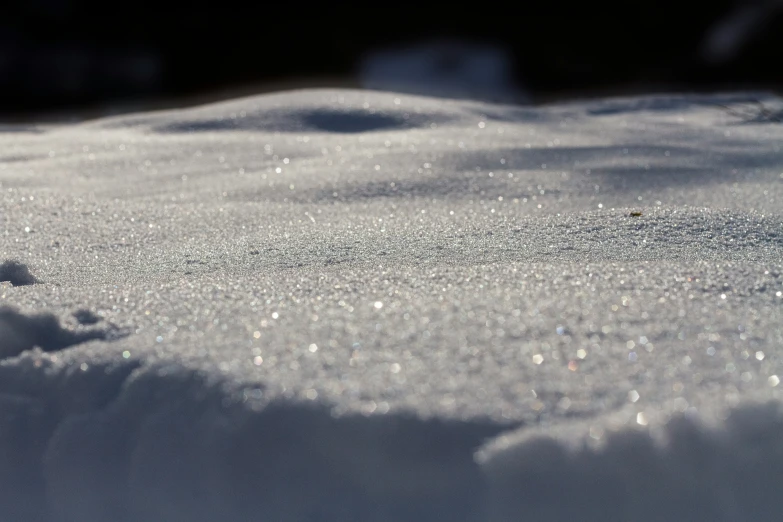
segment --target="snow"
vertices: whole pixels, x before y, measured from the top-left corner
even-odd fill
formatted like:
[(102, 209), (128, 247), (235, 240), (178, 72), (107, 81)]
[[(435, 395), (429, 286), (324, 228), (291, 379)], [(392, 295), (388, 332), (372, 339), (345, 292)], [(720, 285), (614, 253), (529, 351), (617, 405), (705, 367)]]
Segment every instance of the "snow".
[(472, 43), (456, 40), (437, 40), (373, 51), (364, 56), (359, 67), (360, 85), (365, 88), (423, 95), (521, 104), (528, 102), (528, 97), (515, 81), (513, 61), (508, 52), (498, 45)]
[(609, 99), (533, 108), (350, 90), (307, 90), (252, 97), (192, 109), (120, 116), (75, 124), (2, 128), (0, 142), (0, 272), (10, 281), (0, 287), (0, 414), (0, 519), (17, 521), (398, 520), (500, 521), (523, 520), (779, 520), (783, 466), (780, 398), (783, 285), (783, 126), (764, 115), (780, 112), (783, 101), (763, 93)]
[(779, 0), (763, 0), (747, 4), (738, 1), (727, 15), (714, 24), (701, 45), (701, 55), (709, 63), (713, 64), (731, 61), (753, 40), (755, 34), (762, 33), (769, 20), (774, 18), (783, 8), (783, 3)]

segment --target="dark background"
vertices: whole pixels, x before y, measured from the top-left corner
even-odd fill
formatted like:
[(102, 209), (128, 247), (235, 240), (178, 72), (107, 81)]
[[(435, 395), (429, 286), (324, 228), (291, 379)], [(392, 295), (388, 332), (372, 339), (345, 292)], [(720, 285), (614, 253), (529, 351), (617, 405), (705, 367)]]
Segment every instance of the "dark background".
[[(475, 2), (472, 10), (460, 4), (421, 7), (411, 4), (321, 5), (317, 7), (296, 2), (243, 4), (227, 2), (180, 5), (145, 0), (125, 3), (53, 0), (32, 0), (4, 9), (0, 18), (0, 120), (10, 120), (188, 105), (240, 95), (306, 86), (358, 86), (356, 74), (358, 61), (369, 51), (444, 37), (503, 46), (511, 53), (516, 77), (535, 103), (571, 98), (647, 92), (751, 89), (783, 91), (783, 0), (721, 0), (708, 3), (646, 2), (643, 8), (631, 2), (598, 9), (595, 3)], [(717, 61), (706, 59), (701, 51), (705, 38), (717, 24), (756, 4), (767, 10), (734, 55)]]

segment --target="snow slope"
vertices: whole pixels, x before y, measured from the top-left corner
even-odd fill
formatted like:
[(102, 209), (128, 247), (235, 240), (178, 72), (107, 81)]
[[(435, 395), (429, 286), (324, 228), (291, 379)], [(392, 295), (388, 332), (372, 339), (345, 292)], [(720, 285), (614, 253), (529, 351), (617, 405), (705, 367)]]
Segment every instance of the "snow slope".
[(782, 385), (783, 301), (783, 125), (776, 121), (783, 101), (764, 94), (647, 97), (525, 108), (362, 91), (311, 90), (248, 98), (186, 110), (122, 116), (72, 125), (0, 128), (0, 264), (0, 357), (0, 519), (19, 521), (362, 521), (779, 520), (783, 509)]

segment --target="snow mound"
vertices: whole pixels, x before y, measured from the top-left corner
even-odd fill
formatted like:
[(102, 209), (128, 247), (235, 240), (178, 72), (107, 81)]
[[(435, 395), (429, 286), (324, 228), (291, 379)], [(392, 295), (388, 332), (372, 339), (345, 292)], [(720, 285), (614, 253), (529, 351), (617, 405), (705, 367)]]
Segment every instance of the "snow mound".
[[(184, 111), (165, 111), (149, 116), (112, 118), (97, 123), (97, 127), (110, 129), (135, 128), (146, 128), (157, 133), (225, 132), (230, 131), (281, 133), (324, 133), (347, 134), (428, 128), (460, 119), (459, 107), (447, 108), (441, 102), (422, 97), (399, 95), (392, 99), (388, 97), (382, 98), (384, 103), (378, 103), (378, 98), (359, 91), (323, 91), (299, 91), (249, 98), (244, 101), (230, 101)], [(401, 97), (406, 99), (408, 110), (401, 110)], [(415, 107), (410, 108), (410, 101), (415, 102)]]
[(488, 480), (487, 513), (483, 520), (493, 522), (524, 520), (548, 521), (581, 520), (589, 521), (622, 520), (645, 521), (706, 519), (724, 521), (748, 520), (771, 521), (779, 519), (783, 503), (775, 494), (783, 482), (783, 444), (777, 435), (783, 427), (783, 411), (778, 401), (745, 406), (730, 412), (727, 419), (711, 426), (683, 415), (675, 417), (658, 430), (611, 429), (611, 423), (583, 423), (548, 430), (554, 437), (536, 429), (502, 436), (482, 451), (481, 461)]

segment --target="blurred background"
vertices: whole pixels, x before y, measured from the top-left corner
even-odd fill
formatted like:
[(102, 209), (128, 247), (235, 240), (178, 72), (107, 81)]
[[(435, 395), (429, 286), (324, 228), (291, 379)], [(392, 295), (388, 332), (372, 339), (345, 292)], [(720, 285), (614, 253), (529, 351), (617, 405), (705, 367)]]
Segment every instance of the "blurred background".
[(81, 0), (28, 0), (0, 8), (0, 121), (73, 119), (140, 110), (187, 106), (250, 94), (305, 87), (344, 87), (392, 90), (429, 95), (528, 104), (600, 96), (679, 91), (706, 92), (745, 89), (783, 92), (783, 0), (717, 0), (709, 3), (627, 2), (627, 9), (583, 2), (478, 2), (471, 9), (457, 3), (423, 7), (419, 4), (313, 5), (298, 2), (243, 4), (228, 1), (182, 6), (164, 1), (139, 0), (129, 3)]

